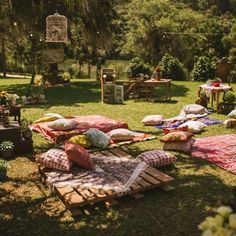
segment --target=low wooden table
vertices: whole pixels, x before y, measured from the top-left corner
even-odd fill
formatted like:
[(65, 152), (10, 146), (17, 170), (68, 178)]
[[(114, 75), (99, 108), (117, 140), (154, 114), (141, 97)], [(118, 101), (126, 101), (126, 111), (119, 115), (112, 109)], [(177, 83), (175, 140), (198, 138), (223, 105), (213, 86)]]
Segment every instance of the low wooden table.
[(166, 86), (166, 96), (165, 94), (166, 101), (169, 100), (171, 100), (171, 80), (169, 79), (162, 79), (158, 80), (154, 79), (151, 79), (144, 81), (146, 93), (146, 100), (152, 100), (153, 98), (153, 91), (155, 87), (158, 87), (163, 84), (164, 85)]
[[(216, 112), (217, 110), (219, 105), (220, 95), (222, 93), (224, 93), (228, 91), (233, 90), (231, 86), (222, 84), (218, 87), (212, 86), (206, 85), (208, 84), (202, 84), (204, 85), (200, 85), (197, 94), (198, 92), (198, 97), (200, 97), (201, 90), (203, 90), (209, 98), (210, 96), (211, 98), (211, 107), (215, 108)], [(214, 104), (214, 100), (215, 102), (215, 107)]]

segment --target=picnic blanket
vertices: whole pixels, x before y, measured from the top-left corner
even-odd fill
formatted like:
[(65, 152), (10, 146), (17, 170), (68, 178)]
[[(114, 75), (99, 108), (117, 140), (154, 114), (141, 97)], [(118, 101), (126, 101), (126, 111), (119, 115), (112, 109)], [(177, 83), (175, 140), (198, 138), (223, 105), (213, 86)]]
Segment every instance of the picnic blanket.
[(75, 120), (78, 124), (76, 128), (72, 130), (66, 131), (57, 131), (52, 129), (48, 127), (48, 122), (33, 124), (31, 127), (32, 130), (39, 133), (44, 137), (47, 139), (56, 143), (60, 143), (66, 140), (75, 135), (84, 133), (84, 132), (90, 128), (96, 128), (104, 132), (108, 132), (112, 130), (112, 129), (123, 128), (128, 128), (128, 124), (123, 122), (118, 121), (110, 118), (99, 115), (89, 115), (85, 116), (75, 116), (70, 118), (70, 119)]
[(123, 157), (109, 156), (95, 156), (91, 155), (91, 160), (94, 166), (94, 170), (90, 170), (82, 169), (77, 167), (73, 169), (70, 173), (59, 171), (53, 171), (48, 173), (47, 182), (50, 186), (55, 187), (66, 187), (64, 186), (77, 187), (87, 189), (93, 188), (106, 191), (111, 190), (121, 194), (129, 190), (130, 186), (136, 181), (139, 175), (147, 166), (147, 164), (139, 160), (136, 160)]
[(216, 165), (234, 174), (236, 174), (236, 134), (227, 134), (229, 135), (209, 136), (211, 137), (200, 138), (196, 139), (195, 143), (193, 144), (191, 152), (192, 152), (192, 156), (201, 158), (215, 164)]
[(164, 123), (160, 125), (156, 125), (155, 127), (160, 129), (169, 128), (176, 128), (180, 126), (182, 124), (189, 120), (196, 120), (201, 122), (207, 125), (222, 124), (223, 124), (223, 122), (218, 120), (214, 120), (213, 118), (205, 117), (199, 117), (201, 118), (196, 118), (188, 119), (178, 120), (164, 121)]

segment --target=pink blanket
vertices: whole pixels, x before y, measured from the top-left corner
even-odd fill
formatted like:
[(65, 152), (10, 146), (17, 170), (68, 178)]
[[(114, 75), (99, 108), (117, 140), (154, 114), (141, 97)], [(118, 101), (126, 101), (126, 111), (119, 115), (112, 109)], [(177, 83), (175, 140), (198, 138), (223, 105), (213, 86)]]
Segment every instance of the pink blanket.
[(72, 119), (78, 122), (78, 126), (74, 129), (69, 131), (55, 131), (48, 127), (48, 122), (42, 123), (33, 124), (31, 127), (32, 130), (41, 134), (46, 138), (57, 143), (59, 143), (77, 134), (81, 134), (85, 132), (87, 129), (92, 128), (96, 128), (104, 132), (108, 132), (113, 129), (120, 128), (128, 128), (128, 127), (127, 123), (123, 123), (100, 115), (90, 115), (86, 116), (75, 116), (69, 119)]
[(234, 134), (227, 134), (229, 135), (224, 135), (214, 136), (196, 139), (196, 141), (193, 145), (192, 150), (192, 156), (197, 157), (199, 157), (208, 161), (234, 174), (236, 174), (236, 135)]

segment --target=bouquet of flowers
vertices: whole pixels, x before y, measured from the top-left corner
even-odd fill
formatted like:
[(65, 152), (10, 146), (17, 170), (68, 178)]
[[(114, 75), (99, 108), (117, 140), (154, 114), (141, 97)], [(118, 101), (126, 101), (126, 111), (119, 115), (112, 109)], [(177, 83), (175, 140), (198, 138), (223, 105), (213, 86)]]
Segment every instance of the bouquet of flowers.
[(202, 232), (202, 236), (236, 236), (236, 214), (231, 212), (233, 212), (231, 208), (226, 206), (222, 206), (217, 209), (217, 214), (213, 217), (206, 217), (206, 218), (198, 227)]

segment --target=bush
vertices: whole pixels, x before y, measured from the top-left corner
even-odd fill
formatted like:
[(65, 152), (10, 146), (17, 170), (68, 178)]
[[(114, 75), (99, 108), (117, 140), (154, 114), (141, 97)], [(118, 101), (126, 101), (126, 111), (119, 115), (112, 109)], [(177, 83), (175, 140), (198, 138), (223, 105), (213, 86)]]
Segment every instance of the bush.
[(142, 74), (150, 76), (151, 74), (151, 69), (150, 65), (144, 62), (144, 61), (137, 57), (134, 57), (126, 68), (126, 72), (128, 77), (130, 78), (134, 78), (140, 76), (138, 75)]
[(183, 64), (179, 62), (180, 61), (176, 58), (167, 53), (162, 57), (162, 58), (159, 64), (159, 65), (161, 69), (161, 77), (163, 78), (175, 80), (186, 80), (186, 69), (185, 69)]
[(206, 56), (201, 56), (203, 57), (199, 57), (197, 62), (194, 65), (193, 72), (192, 70), (191, 76), (194, 81), (200, 81), (207, 82), (205, 81), (210, 80), (214, 79), (215, 75), (216, 66), (216, 62), (214, 59), (210, 59), (210, 58)]
[(72, 64), (68, 70), (69, 74), (70, 72), (70, 77), (79, 77), (80, 73), (79, 65), (77, 64)]
[(223, 99), (223, 103), (228, 104), (234, 104), (236, 98), (235, 94), (231, 91), (227, 91), (224, 96)]

